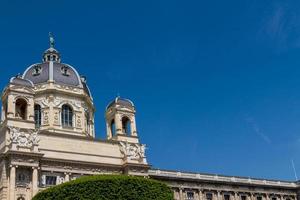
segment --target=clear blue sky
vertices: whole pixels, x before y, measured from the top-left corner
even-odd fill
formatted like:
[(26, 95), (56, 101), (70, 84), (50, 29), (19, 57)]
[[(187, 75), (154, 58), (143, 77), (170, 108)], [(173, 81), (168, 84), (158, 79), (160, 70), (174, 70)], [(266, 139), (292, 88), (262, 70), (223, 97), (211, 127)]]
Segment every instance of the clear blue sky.
[(295, 163), (297, 172), (300, 176), (300, 8), (300, 2), (295, 0), (282, 0), (182, 1), (171, 0), (127, 1), (80, 1), (1, 0), (0, 5), (0, 75), (0, 87), (4, 87), (11, 76), (21, 73), (31, 64), (41, 61), (42, 52), (48, 47), (48, 31), (54, 32), (57, 49), (61, 52), (63, 61), (76, 67), (79, 73), (87, 76), (89, 86), (92, 92), (97, 110), (96, 119), (96, 131), (98, 137), (105, 138), (104, 114), (105, 106), (118, 94), (134, 101), (137, 109), (137, 125), (141, 141), (148, 145), (148, 161), (156, 168), (278, 179), (294, 180), (291, 158)]

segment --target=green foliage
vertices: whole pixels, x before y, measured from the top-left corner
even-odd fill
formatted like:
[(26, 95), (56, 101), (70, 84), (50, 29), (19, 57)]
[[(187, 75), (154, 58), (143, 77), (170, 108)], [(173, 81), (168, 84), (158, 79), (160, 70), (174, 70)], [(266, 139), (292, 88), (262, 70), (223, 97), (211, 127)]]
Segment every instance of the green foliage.
[(146, 178), (129, 176), (121, 175), (98, 175), (96, 176), (88, 176), (80, 178), (76, 180), (65, 183), (60, 185), (54, 186), (43, 191), (38, 193), (32, 200), (173, 200), (173, 194), (170, 188), (165, 184), (158, 181)]

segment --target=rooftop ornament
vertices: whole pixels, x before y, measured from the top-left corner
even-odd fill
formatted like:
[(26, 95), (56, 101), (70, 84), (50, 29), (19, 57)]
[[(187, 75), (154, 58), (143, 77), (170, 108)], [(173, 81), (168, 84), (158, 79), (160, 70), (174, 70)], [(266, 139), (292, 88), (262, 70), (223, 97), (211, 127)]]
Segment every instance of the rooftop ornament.
[(50, 47), (53, 48), (54, 48), (54, 44), (55, 42), (53, 34), (50, 32), (49, 31), (49, 35)]

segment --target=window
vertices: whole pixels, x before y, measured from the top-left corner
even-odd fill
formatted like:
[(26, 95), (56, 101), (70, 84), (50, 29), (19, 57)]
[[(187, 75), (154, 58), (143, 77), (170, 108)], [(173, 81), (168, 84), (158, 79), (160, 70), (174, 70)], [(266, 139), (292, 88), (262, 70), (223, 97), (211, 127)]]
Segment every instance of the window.
[(15, 117), (23, 120), (26, 120), (27, 108), (27, 102), (23, 99), (17, 99), (16, 103), (15, 104)]
[(123, 117), (122, 120), (122, 132), (126, 134), (130, 134), (131, 132), (130, 120), (126, 117)]
[(35, 76), (40, 75), (40, 74), (42, 70), (41, 66), (37, 65), (35, 65), (33, 69), (32, 75)]
[(229, 194), (225, 194), (224, 196), (224, 200), (230, 200), (230, 195)]
[(16, 174), (16, 185), (21, 186), (28, 186), (30, 183), (30, 170), (27, 168), (18, 168)]
[(259, 196), (255, 199), (260, 200), (262, 200), (262, 198), (263, 197)]
[(46, 185), (56, 185), (57, 177), (55, 176), (46, 176)]
[(206, 200), (212, 200), (212, 194), (211, 193), (207, 193), (206, 196)]
[(112, 136), (113, 135), (117, 134), (116, 133), (115, 123), (114, 118), (111, 122), (110, 127)]
[(18, 176), (17, 181), (21, 182), (25, 182), (26, 178), (25, 174), (23, 173), (19, 173)]
[(246, 196), (244, 195), (242, 195), (241, 198), (241, 200), (247, 200)]
[(67, 76), (71, 75), (70, 74), (69, 71), (69, 67), (65, 66), (63, 66), (62, 65), (61, 70), (62, 75)]
[(62, 106), (61, 119), (63, 128), (64, 127), (72, 127), (73, 125), (73, 113), (72, 109), (68, 104), (67, 106), (66, 104)]
[(41, 126), (41, 106), (37, 104), (35, 105), (34, 106), (34, 115), (35, 123), (35, 127), (38, 128)]
[(276, 197), (272, 197), (272, 200), (277, 200), (277, 198)]
[(190, 191), (188, 192), (187, 193), (187, 199), (190, 200), (194, 200), (194, 193)]
[(17, 200), (25, 200), (25, 198), (23, 197), (18, 197)]

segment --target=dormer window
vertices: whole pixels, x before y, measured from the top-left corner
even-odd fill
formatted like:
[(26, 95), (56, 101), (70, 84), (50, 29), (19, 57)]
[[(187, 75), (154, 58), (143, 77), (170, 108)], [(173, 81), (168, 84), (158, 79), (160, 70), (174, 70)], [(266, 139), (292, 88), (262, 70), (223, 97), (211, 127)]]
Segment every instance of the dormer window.
[(33, 69), (32, 75), (35, 76), (40, 75), (42, 71), (42, 70), (41, 66), (37, 65), (35, 65)]
[(70, 75), (69, 68), (70, 67), (64, 66), (62, 68), (61, 66), (61, 71), (62, 75), (67, 76), (69, 76)]

